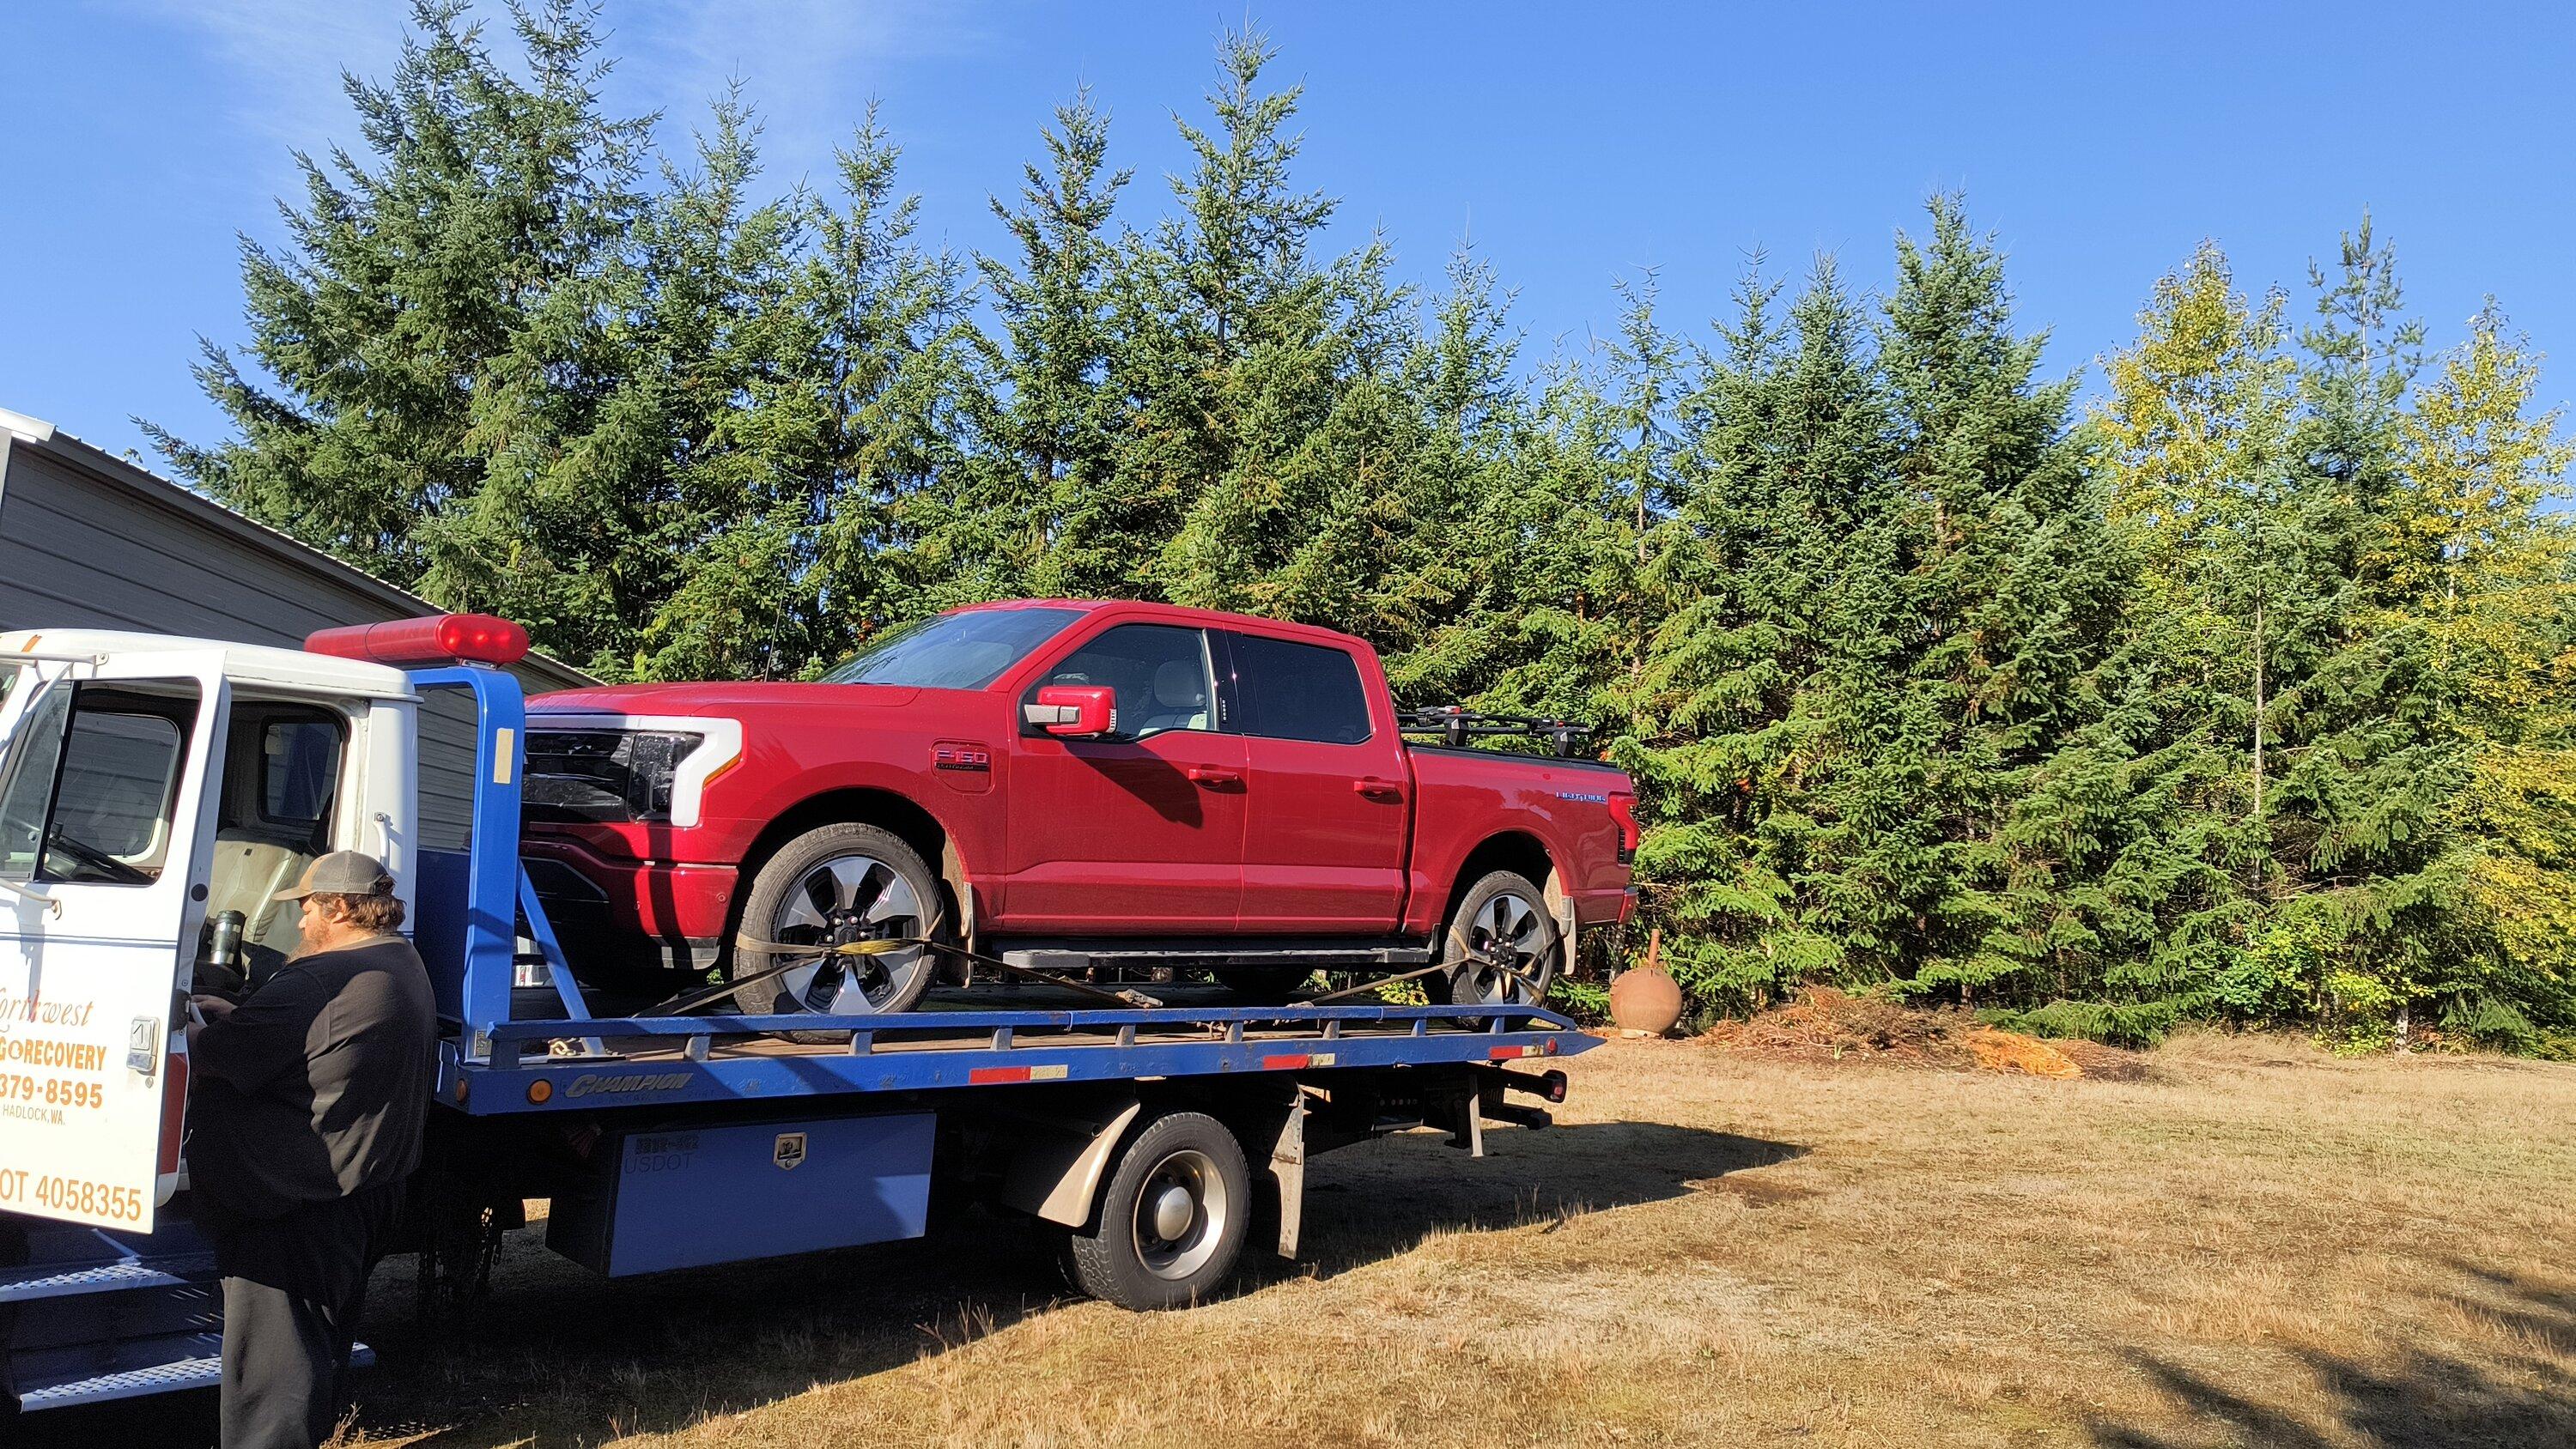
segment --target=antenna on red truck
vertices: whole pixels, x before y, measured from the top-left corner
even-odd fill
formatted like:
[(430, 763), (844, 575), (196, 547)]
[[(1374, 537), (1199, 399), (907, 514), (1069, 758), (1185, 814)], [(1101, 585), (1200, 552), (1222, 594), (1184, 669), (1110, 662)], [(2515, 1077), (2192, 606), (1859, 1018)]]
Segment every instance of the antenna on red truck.
[(1525, 716), (1488, 714), (1455, 704), (1398, 711), (1398, 725), (1400, 733), (1439, 735), (1446, 747), (1464, 748), (1472, 737), (1512, 735), (1547, 738), (1557, 759), (1576, 759), (1579, 746), (1595, 732), (1591, 726), (1568, 721)]

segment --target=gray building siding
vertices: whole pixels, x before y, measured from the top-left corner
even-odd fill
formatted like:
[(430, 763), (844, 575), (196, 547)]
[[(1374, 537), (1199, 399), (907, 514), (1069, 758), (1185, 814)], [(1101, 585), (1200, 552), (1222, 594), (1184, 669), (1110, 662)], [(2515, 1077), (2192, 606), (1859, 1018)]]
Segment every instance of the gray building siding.
[[(88, 445), (11, 414), (0, 413), (0, 632), (48, 626), (136, 630), (295, 648), (315, 629), (433, 614), (436, 607)], [(420, 763), (423, 844), (451, 848), (465, 839), (473, 741), (470, 709), (444, 692), (423, 703)], [(531, 693), (589, 684), (587, 676), (540, 655), (512, 670)]]

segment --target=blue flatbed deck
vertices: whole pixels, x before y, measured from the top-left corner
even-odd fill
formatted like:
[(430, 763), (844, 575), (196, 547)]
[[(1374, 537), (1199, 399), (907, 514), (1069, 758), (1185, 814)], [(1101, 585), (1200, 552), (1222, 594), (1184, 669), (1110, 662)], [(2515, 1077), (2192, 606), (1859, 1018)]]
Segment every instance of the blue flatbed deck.
[[(590, 1109), (616, 1104), (767, 1101), (1041, 1082), (1101, 1081), (1506, 1062), (1574, 1055), (1599, 1043), (1562, 1014), (1523, 1006), (1300, 1005), (1261, 1007), (1182, 1006), (1126, 1009), (950, 1010), (861, 1017), (793, 1015), (590, 1018), (501, 1022), (488, 1029), (489, 1060), (465, 1060), (450, 1046), (440, 1099), (475, 1116)], [(600, 1054), (547, 1055), (550, 1042), (605, 1047)], [(827, 1042), (789, 1040), (784, 1034), (847, 1033), (846, 1039)]]

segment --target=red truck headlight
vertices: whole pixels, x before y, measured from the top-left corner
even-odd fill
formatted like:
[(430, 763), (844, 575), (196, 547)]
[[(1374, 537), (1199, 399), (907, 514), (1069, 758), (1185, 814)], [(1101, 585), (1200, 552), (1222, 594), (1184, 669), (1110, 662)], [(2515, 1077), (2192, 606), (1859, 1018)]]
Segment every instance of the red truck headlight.
[(703, 788), (741, 758), (741, 729), (736, 721), (595, 716), (532, 711), (529, 717), (523, 800), (531, 820), (664, 823), (687, 829), (698, 824)]

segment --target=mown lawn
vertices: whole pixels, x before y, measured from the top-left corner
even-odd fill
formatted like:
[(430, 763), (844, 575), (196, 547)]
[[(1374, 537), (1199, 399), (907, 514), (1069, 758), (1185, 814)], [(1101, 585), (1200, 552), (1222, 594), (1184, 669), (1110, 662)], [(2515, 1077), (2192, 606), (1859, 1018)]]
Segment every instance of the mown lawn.
[[(1688, 1043), (1612, 1042), (1570, 1064), (1576, 1092), (1554, 1131), (1495, 1130), (1480, 1162), (1419, 1133), (1320, 1159), (1308, 1216), (1308, 1262), (1260, 1275), (1237, 1296), (1187, 1312), (1144, 1317), (1051, 1296), (1044, 1264), (997, 1219), (936, 1241), (610, 1286), (548, 1256), (531, 1234), (509, 1244), (496, 1297), (455, 1349), (411, 1326), (407, 1259), (382, 1276), (356, 1443), (470, 1449), (510, 1445), (1662, 1444), (2570, 1445), (2576, 1428), (2576, 1068), (2483, 1059), (2333, 1060), (2296, 1041), (2196, 1036), (2073, 1082), (1734, 1052)], [(204, 1442), (212, 1410), (205, 1398), (61, 1422), (73, 1443)]]

